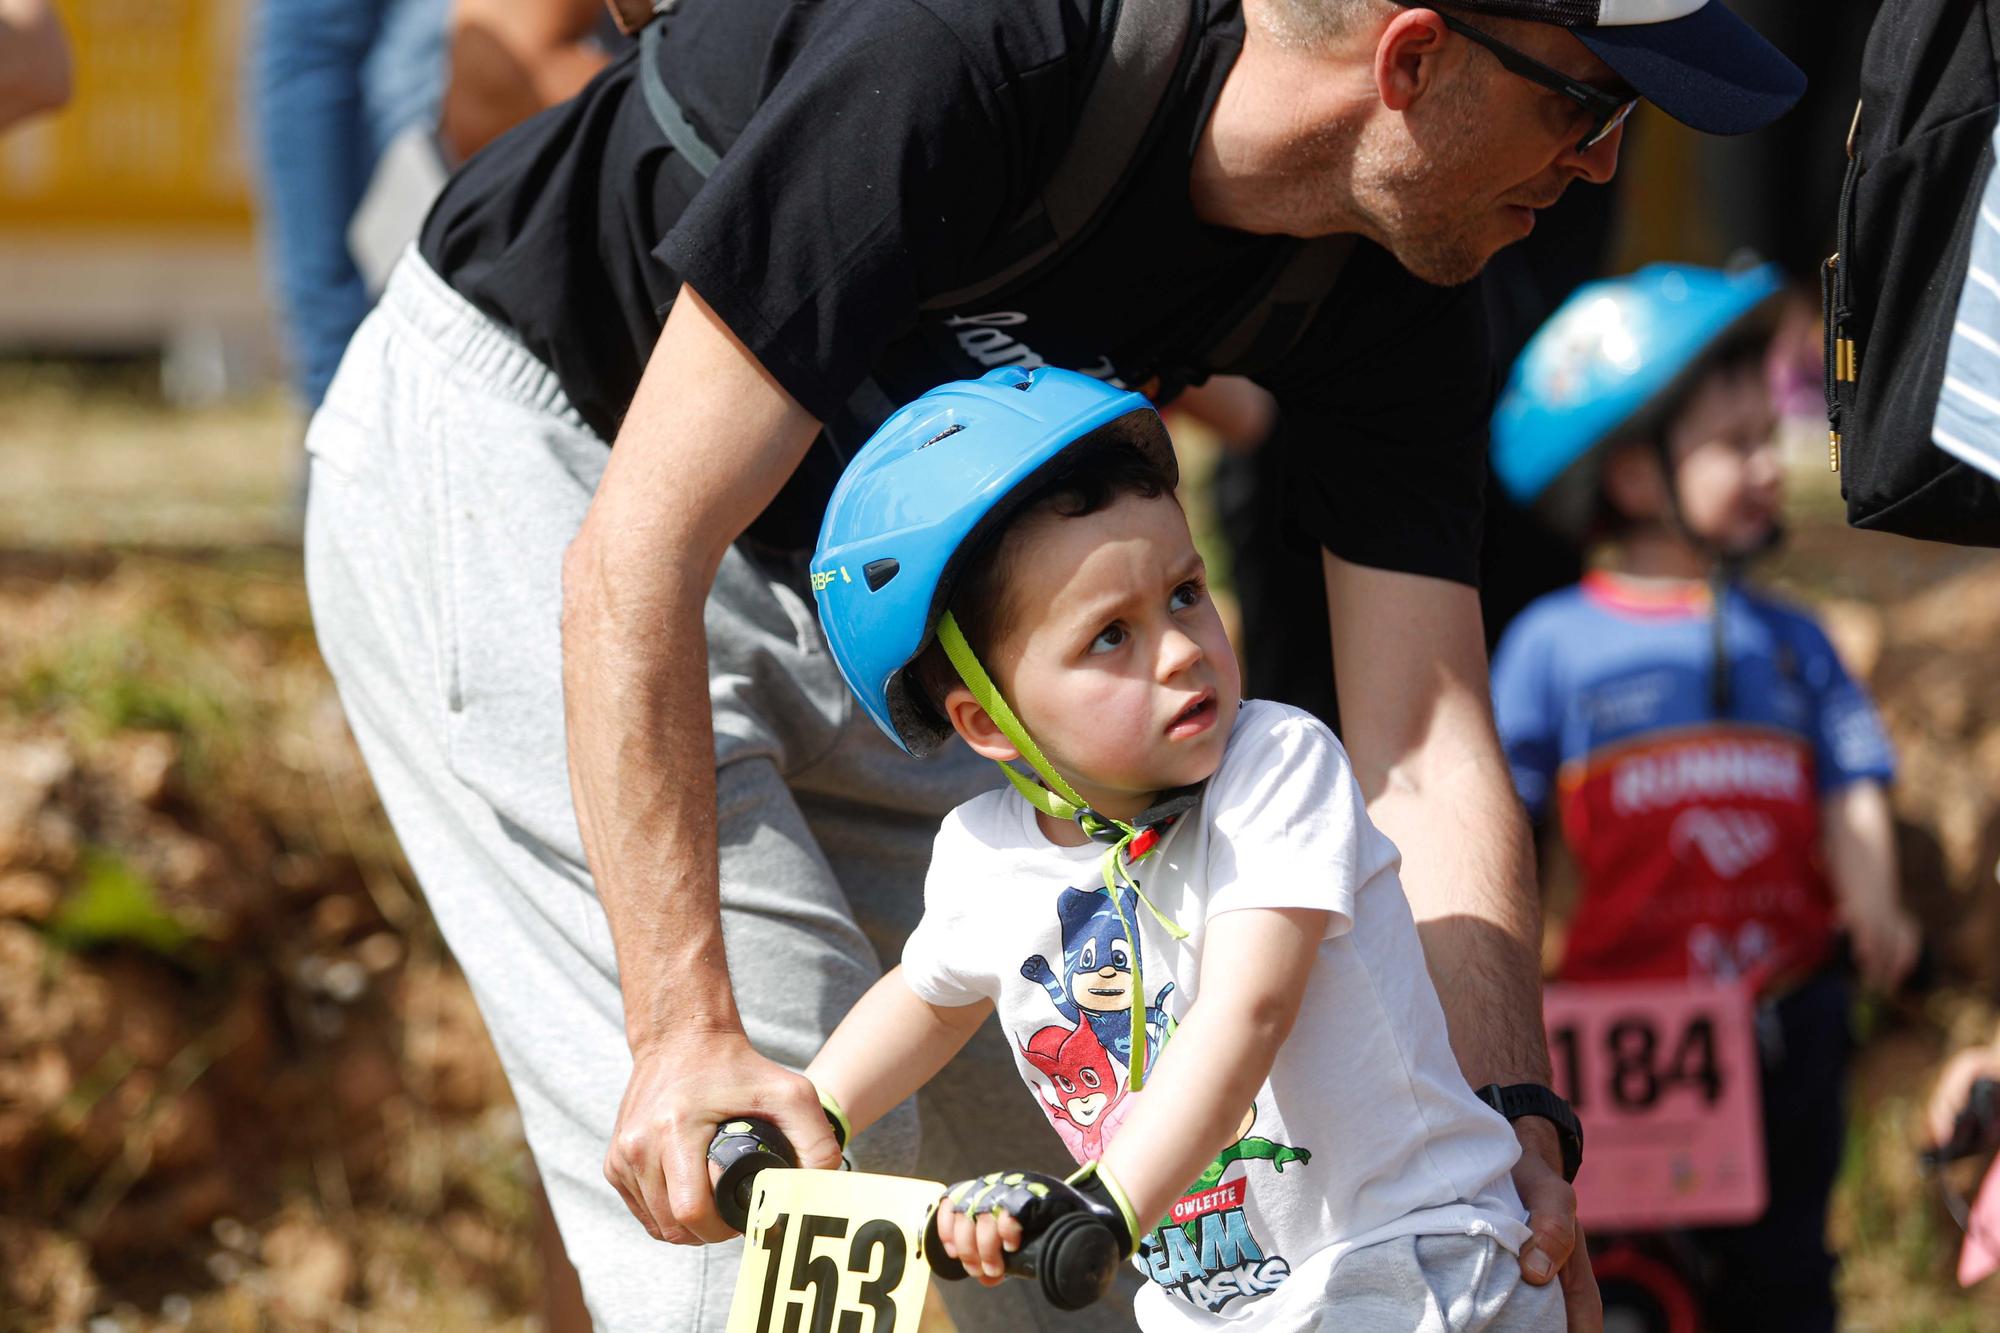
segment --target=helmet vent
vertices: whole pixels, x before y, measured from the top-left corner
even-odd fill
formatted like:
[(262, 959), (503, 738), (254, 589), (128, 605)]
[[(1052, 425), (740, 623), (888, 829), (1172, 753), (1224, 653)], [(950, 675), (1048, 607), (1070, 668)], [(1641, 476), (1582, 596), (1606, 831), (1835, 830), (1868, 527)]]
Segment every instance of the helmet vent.
[(964, 423), (956, 423), (949, 426), (923, 443), (919, 448), (928, 448), (953, 435), (966, 429)]
[(900, 568), (898, 560), (891, 558), (882, 558), (867, 563), (863, 569), (864, 579), (870, 591), (878, 591), (898, 574)]

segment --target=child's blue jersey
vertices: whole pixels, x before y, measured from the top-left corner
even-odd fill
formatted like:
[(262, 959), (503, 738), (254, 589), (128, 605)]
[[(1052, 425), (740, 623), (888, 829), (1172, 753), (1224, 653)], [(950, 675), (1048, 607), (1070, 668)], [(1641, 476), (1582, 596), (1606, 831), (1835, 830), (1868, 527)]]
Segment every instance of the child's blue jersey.
[(1496, 720), (1519, 794), (1538, 819), (1554, 812), (1579, 865), (1583, 888), (1566, 946), (1566, 978), (1791, 976), (1824, 962), (1835, 923), (1820, 850), (1819, 800), (1852, 781), (1891, 777), (1893, 756), (1870, 699), (1846, 673), (1820, 627), (1804, 612), (1738, 587), (1729, 592), (1724, 610), (1729, 682), (1727, 717), (1714, 715), (1714, 652), (1707, 590), (1699, 584), (1651, 585), (1600, 573), (1531, 605), (1503, 638), (1492, 669)]

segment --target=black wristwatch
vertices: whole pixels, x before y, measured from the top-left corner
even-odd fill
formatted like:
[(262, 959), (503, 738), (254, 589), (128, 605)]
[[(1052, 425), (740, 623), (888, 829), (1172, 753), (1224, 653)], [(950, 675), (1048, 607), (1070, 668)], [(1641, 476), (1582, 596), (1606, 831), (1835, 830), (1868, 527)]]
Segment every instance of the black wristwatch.
[(1525, 1116), (1540, 1116), (1556, 1128), (1562, 1157), (1562, 1173), (1566, 1181), (1573, 1182), (1581, 1165), (1583, 1153), (1583, 1133), (1581, 1125), (1568, 1102), (1542, 1084), (1518, 1084), (1505, 1086), (1490, 1084), (1476, 1090), (1475, 1095), (1511, 1122)]

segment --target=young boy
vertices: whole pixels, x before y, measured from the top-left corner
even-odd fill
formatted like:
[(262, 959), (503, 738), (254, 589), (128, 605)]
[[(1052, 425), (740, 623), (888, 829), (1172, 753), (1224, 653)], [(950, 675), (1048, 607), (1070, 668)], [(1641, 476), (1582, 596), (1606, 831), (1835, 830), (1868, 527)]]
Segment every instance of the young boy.
[(1494, 471), (1516, 498), (1591, 550), (1592, 570), (1580, 584), (1537, 601), (1505, 633), (1492, 667), (1496, 719), (1521, 797), (1537, 820), (1556, 814), (1581, 882), (1558, 973), (1563, 980), (1744, 979), (1760, 998), (1770, 1209), (1752, 1226), (1700, 1233), (1698, 1247), (1711, 1271), (1711, 1328), (1832, 1329), (1832, 1260), (1825, 1248), (1826, 1203), (1841, 1151), (1849, 991), (1834, 963), (1837, 931), (1846, 930), (1862, 979), (1892, 989), (1914, 961), (1918, 934), (1899, 904), (1886, 784), (1893, 759), (1873, 708), (1809, 615), (1739, 584), (1740, 566), (1778, 538), (1783, 476), (1764, 364), (1779, 281), (1771, 269), (1740, 274), (1661, 265), (1579, 290), (1525, 348), (1494, 419)]
[(891, 418), (850, 467), (831, 503), (813, 568), (829, 645), (864, 708), (900, 745), (920, 754), (953, 734), (1003, 766), (1021, 756), (1037, 771), (957, 808), (939, 831), (921, 920), (897, 966), (850, 1013), (806, 1072), (857, 1130), (917, 1090), (996, 1011), (1029, 1089), (1084, 1170), (1067, 1182), (1004, 1171), (953, 1188), (936, 1217), (946, 1252), (990, 1285), (1022, 1238), (1020, 1217), (1052, 1194), (1105, 1218), (1149, 1279), (1135, 1311), (1143, 1328), (1560, 1329), (1558, 1290), (1525, 1285), (1515, 1256), (1529, 1235), (1509, 1172), (1519, 1152), (1511, 1127), (1468, 1088), (1453, 1058), (1389, 841), (1372, 827), (1340, 744), (1302, 711), (1239, 699), (1239, 673), (1176, 498), (1174, 457), (1159, 419), (1143, 398), (1062, 370), (1004, 370), (932, 391)]

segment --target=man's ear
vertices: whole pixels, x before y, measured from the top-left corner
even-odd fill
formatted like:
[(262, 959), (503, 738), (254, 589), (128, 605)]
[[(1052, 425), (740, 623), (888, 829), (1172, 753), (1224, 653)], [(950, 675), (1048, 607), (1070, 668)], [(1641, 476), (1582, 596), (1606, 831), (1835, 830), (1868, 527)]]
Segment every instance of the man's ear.
[(994, 722), (989, 713), (976, 701), (968, 687), (958, 684), (947, 693), (944, 700), (945, 713), (953, 728), (972, 750), (981, 756), (999, 761), (1009, 761), (1019, 757), (1019, 752)]
[(1426, 93), (1439, 76), (1439, 59), (1448, 31), (1438, 13), (1424, 9), (1399, 9), (1379, 34), (1375, 50), (1374, 74), (1380, 100), (1389, 111), (1404, 112)]
[(1628, 441), (1609, 447), (1601, 468), (1600, 485), (1607, 500), (1616, 512), (1628, 521), (1645, 522), (1661, 518), (1669, 511), (1668, 483), (1657, 448), (1647, 441)]

